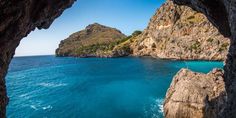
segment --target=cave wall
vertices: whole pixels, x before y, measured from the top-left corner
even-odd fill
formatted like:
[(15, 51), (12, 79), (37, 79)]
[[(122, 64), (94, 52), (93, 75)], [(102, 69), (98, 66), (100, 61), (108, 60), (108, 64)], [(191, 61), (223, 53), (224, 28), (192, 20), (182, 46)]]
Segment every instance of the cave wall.
[(0, 118), (3, 118), (7, 116), (5, 116), (6, 110), (6, 104), (7, 106), (9, 100), (8, 99), (6, 91), (5, 81), (5, 77), (7, 73), (8, 67), (14, 55), (16, 47), (18, 46), (22, 38), (27, 36), (30, 32), (36, 28), (41, 29), (45, 29), (49, 27), (50, 25), (54, 20), (56, 18), (61, 15), (64, 10), (69, 7), (73, 4), (75, 0), (0, 0)]
[(222, 116), (226, 117), (227, 118), (236, 118), (236, 1), (234, 0), (172, 0), (177, 4), (182, 5), (186, 5), (192, 7), (192, 8), (205, 14), (208, 18), (218, 29), (225, 37), (229, 37), (231, 40), (231, 42), (228, 55), (227, 56), (226, 64), (224, 68), (224, 80), (226, 85), (227, 99), (226, 109), (224, 111)]
[[(48, 28), (55, 18), (61, 15), (64, 10), (72, 5), (75, 0), (0, 0), (0, 118), (5, 117), (6, 107), (8, 100), (6, 90), (5, 82), (5, 78), (9, 64), (14, 54), (16, 48), (19, 44), (20, 40), (36, 28), (41, 29)], [(226, 83), (226, 89), (228, 97), (228, 101), (227, 108), (225, 111), (225, 117), (236, 117), (236, 99), (234, 100), (236, 96), (236, 0), (173, 0), (176, 4), (187, 5), (198, 11), (204, 13), (208, 18), (219, 30), (224, 36), (231, 38), (231, 44), (229, 52), (224, 70), (225, 70), (224, 78)]]

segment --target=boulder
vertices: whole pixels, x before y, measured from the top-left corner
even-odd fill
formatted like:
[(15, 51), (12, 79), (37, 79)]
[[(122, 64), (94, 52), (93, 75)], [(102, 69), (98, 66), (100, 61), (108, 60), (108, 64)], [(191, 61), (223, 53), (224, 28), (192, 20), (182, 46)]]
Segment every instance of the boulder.
[(215, 69), (207, 74), (197, 73), (191, 71), (187, 69), (181, 69), (174, 78), (169, 89), (168, 90), (164, 104), (164, 114), (166, 118), (216, 118), (222, 116), (222, 114), (225, 108), (226, 101), (227, 95), (226, 97), (225, 83), (223, 77), (223, 71), (220, 69)]

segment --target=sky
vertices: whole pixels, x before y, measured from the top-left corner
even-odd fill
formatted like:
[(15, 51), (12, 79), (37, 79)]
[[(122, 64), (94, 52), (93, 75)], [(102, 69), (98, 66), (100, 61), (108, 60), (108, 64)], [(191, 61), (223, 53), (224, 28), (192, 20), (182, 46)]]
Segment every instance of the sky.
[(43, 30), (36, 30), (32, 32), (25, 38), (21, 42), (16, 51), (15, 56), (20, 56), (43, 55), (54, 55), (55, 51), (59, 44), (61, 40), (65, 39), (71, 34), (75, 32), (79, 31), (83, 29), (90, 24), (97, 23), (111, 27), (117, 28), (126, 35), (130, 35), (133, 31), (138, 30), (144, 30), (147, 26), (150, 19), (154, 14), (159, 7), (166, 1), (164, 0), (77, 0), (74, 5), (70, 8), (64, 11), (62, 15), (53, 22), (49, 29)]

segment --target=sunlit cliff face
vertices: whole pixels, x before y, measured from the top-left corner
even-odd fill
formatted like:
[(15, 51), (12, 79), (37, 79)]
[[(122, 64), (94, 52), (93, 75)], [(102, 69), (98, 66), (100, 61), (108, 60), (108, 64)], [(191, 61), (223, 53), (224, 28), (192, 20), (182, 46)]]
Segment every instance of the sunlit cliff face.
[(236, 2), (233, 0), (173, 0), (176, 4), (185, 5), (192, 7), (192, 8), (205, 14), (207, 17), (218, 29), (225, 37), (230, 37), (231, 41), (229, 51), (224, 69), (224, 79), (226, 86), (227, 98), (227, 106), (223, 113), (221, 117), (236, 117), (236, 99), (235, 101), (236, 95), (236, 66), (236, 52), (235, 54), (236, 46)]

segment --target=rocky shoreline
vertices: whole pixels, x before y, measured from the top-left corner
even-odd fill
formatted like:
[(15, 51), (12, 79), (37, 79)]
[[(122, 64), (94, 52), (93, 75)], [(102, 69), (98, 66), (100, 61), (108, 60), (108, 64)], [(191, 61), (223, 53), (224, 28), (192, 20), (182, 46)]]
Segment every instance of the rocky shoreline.
[[(32, 1), (24, 0), (20, 1), (6, 0), (2, 0), (0, 6), (2, 9), (0, 13), (2, 17), (0, 26), (0, 30), (2, 33), (0, 39), (1, 41), (0, 46), (1, 44), (0, 55), (1, 53), (0, 62), (1, 62), (0, 77), (0, 115), (2, 118), (6, 117), (6, 107), (8, 103), (8, 100), (5, 82), (5, 78), (10, 63), (15, 53), (15, 50), (24, 36), (25, 38), (30, 32), (36, 28), (41, 29), (47, 29), (56, 18), (60, 16), (65, 9), (69, 7), (73, 4), (75, 0), (69, 0), (59, 1), (55, 0), (47, 1)], [(223, 35), (231, 39), (229, 53), (226, 60), (226, 64), (224, 70), (224, 76), (225, 86), (227, 94), (227, 102), (223, 105), (227, 108), (222, 112), (223, 116), (207, 116), (212, 117), (232, 118), (236, 117), (236, 99), (236, 85), (235, 87), (236, 79), (236, 65), (235, 67), (236, 58), (235, 60), (236, 55), (235, 51), (236, 47), (236, 25), (236, 5), (235, 1), (231, 0), (218, 0), (214, 1), (204, 0), (173, 0), (176, 4), (188, 6), (204, 14), (217, 29), (218, 33)], [(164, 24), (162, 25), (156, 25), (158, 29), (170, 29), (168, 24)], [(167, 17), (174, 18), (171, 16), (179, 16), (178, 12), (173, 12), (172, 15)], [(152, 47), (150, 51), (145, 51), (144, 55), (152, 54)], [(181, 117), (181, 115), (188, 117), (190, 117), (183, 114), (187, 112), (183, 112), (178, 115), (173, 117)], [(137, 49), (150, 49), (144, 45)], [(217, 50), (211, 50), (211, 52), (217, 52)], [(170, 19), (170, 21), (177, 21), (174, 19)], [(199, 45), (196, 45), (192, 47), (199, 47)], [(172, 8), (178, 8), (176, 5)], [(173, 45), (174, 47), (178, 47), (178, 45)], [(191, 94), (186, 94), (186, 96), (190, 96)], [(36, 5), (38, 9), (34, 9)], [(153, 36), (149, 33), (150, 37)], [(167, 54), (170, 55), (166, 52), (163, 54)], [(200, 41), (200, 44), (204, 43)], [(173, 57), (179, 57), (178, 55)], [(194, 17), (189, 17), (190, 19)], [(170, 9), (167, 11), (171, 11)], [(180, 9), (176, 10), (179, 11)], [(169, 0), (166, 1), (169, 2)], [(211, 41), (211, 39), (208, 40)]]
[[(198, 12), (187, 6), (183, 6), (175, 4), (171, 0), (167, 0), (157, 11), (155, 15), (152, 17), (148, 26), (145, 30), (137, 35), (132, 35), (121, 42), (117, 43), (107, 50), (102, 50), (99, 48), (93, 54), (73, 55), (67, 55), (65, 56), (84, 57), (90, 57), (111, 58), (129, 56), (134, 56), (138, 57), (149, 56), (155, 58), (173, 60), (196, 60), (219, 61), (225, 61), (229, 50), (230, 40), (222, 35), (218, 30), (202, 13)], [(181, 69), (174, 78), (170, 87), (166, 95), (164, 106), (164, 114), (166, 118), (199, 118), (210, 117), (208, 118), (224, 117), (224, 111), (226, 110), (227, 98), (227, 94), (226, 84), (224, 80), (224, 72), (220, 69), (215, 69), (207, 74), (197, 73), (191, 71), (187, 69)], [(58, 53), (64, 42), (62, 42), (56, 52), (58, 56), (62, 56)], [(77, 39), (72, 39), (76, 42)]]

